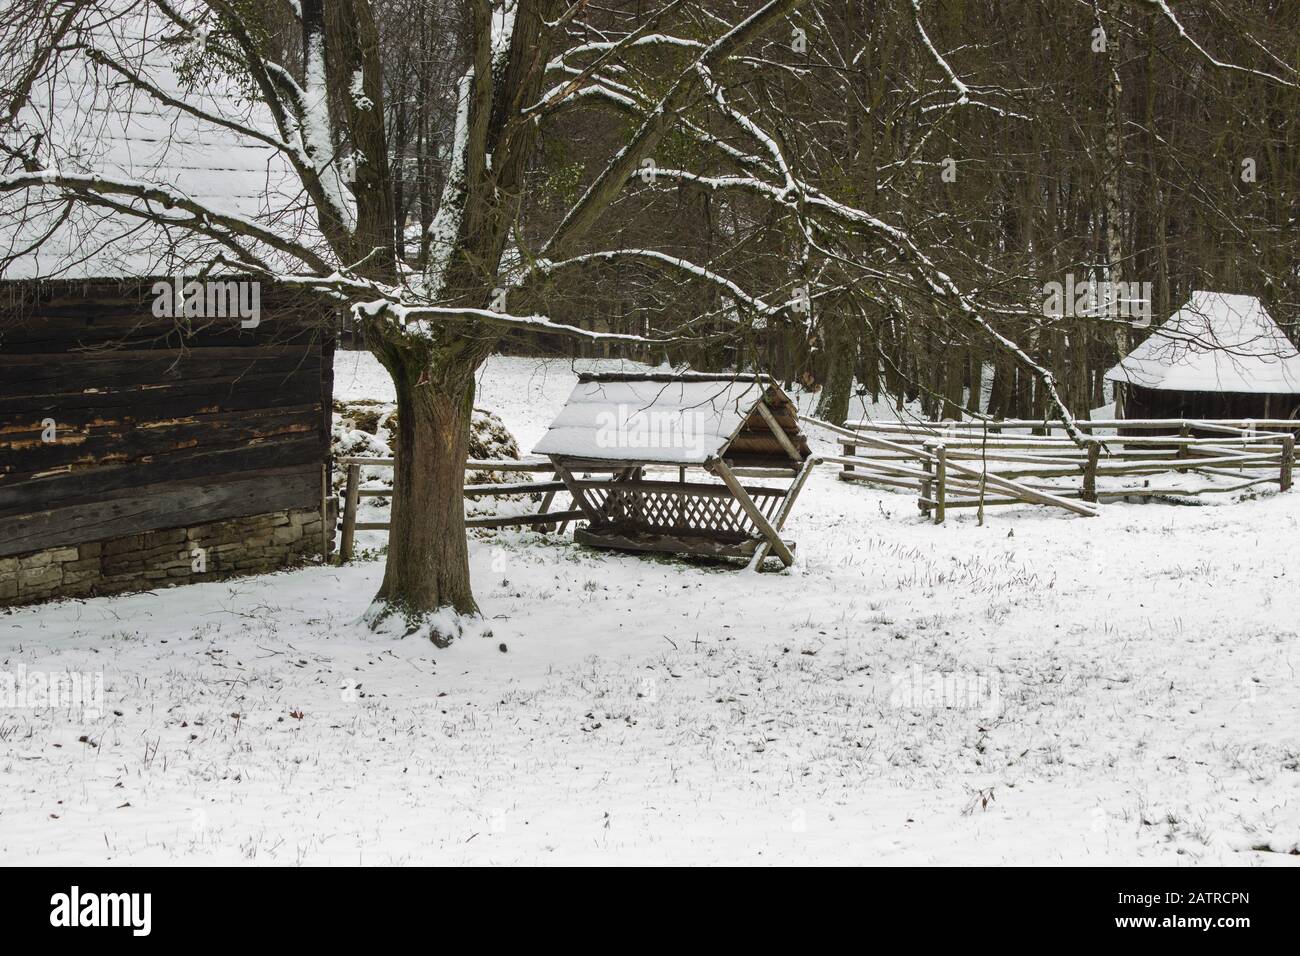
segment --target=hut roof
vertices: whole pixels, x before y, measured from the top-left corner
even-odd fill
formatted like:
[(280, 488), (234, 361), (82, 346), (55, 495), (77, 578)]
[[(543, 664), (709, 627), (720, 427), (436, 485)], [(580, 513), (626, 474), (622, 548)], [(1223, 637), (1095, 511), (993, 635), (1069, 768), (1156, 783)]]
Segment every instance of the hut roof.
[[(56, 65), (33, 87), (31, 104), (20, 112), (17, 123), (42, 135), (37, 160), (64, 173), (99, 174), (174, 188), (216, 210), (274, 226), (281, 233), (317, 247), (320, 239), (314, 215), (287, 160), (275, 149), (248, 136), (158, 102), (151, 94), (132, 87), (108, 67), (96, 67), (81, 49), (62, 52)], [(0, 233), (0, 280), (45, 279), (113, 279), (170, 276), (221, 248), (180, 229), (164, 229), (110, 209), (78, 203), (68, 208), (53, 187), (15, 192), (0, 198), (0, 217), (7, 225)], [(120, 1), (89, 10), (84, 40), (145, 77), (163, 92), (218, 117), (273, 134), (275, 129), (266, 106), (242, 94), (233, 78), (203, 75), (202, 56), (162, 14)], [(256, 252), (274, 266), (280, 258), (274, 250), (256, 246)], [(135, 205), (140, 201), (115, 197), (115, 201)], [(197, 66), (196, 75), (185, 73), (185, 65)]]
[(687, 465), (704, 463), (722, 456), (790, 463), (790, 458), (756, 407), (763, 400), (802, 458), (811, 455), (806, 439), (799, 430), (796, 406), (775, 382), (765, 376), (680, 373), (617, 374), (584, 374), (534, 452), (538, 454), (603, 461)]
[(1300, 394), (1300, 353), (1255, 297), (1197, 290), (1186, 304), (1163, 323), (1147, 339), (1105, 374), (1106, 379), (1152, 389), (1193, 392), (1218, 392), (1264, 394)]

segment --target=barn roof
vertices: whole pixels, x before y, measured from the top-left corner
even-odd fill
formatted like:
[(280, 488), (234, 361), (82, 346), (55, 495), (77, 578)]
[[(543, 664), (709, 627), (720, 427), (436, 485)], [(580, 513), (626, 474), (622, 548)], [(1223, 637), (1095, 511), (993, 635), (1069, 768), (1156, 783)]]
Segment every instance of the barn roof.
[[(217, 124), (161, 104), (148, 93), (130, 86), (115, 71), (94, 65), (79, 48), (65, 52), (32, 89), (32, 103), (18, 115), (19, 128), (42, 135), (36, 158), (47, 169), (132, 179), (174, 188), (213, 208), (276, 227), (282, 234), (320, 245), (314, 214), (288, 162), (271, 146)], [(142, 222), (132, 216), (78, 203), (69, 209), (53, 187), (16, 192), (0, 198), (0, 217), (7, 225), (0, 233), (0, 280), (43, 279), (113, 279), (169, 276), (221, 250), (214, 242)], [(187, 84), (180, 74), (202, 56), (192, 43), (181, 40), (177, 27), (148, 5), (118, 0), (88, 10), (83, 38), (119, 62), (136, 69), (163, 92), (217, 116), (274, 134), (274, 126), (265, 106), (243, 94), (232, 79), (218, 76)], [(259, 247), (258, 254), (275, 266), (278, 253)]]
[(763, 400), (788, 438), (804, 459), (812, 454), (798, 426), (797, 409), (777, 384), (765, 376), (692, 374), (587, 374), (582, 375), (570, 396), (533, 453), (602, 461), (685, 465), (701, 464), (719, 457), (788, 464), (792, 461), (756, 407)]
[(1163, 323), (1147, 339), (1105, 374), (1106, 379), (1147, 388), (1172, 391), (1271, 394), (1300, 394), (1300, 354), (1256, 297), (1196, 290), (1186, 304)]

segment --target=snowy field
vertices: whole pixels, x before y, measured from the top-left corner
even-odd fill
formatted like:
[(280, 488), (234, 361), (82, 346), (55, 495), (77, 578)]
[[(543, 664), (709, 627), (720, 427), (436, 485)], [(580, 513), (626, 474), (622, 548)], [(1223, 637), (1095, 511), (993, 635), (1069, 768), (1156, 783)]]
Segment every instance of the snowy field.
[[(937, 528), (920, 517), (913, 498), (841, 483), (828, 466), (809, 482), (787, 527), (801, 560), (790, 572), (752, 575), (697, 563), (594, 552), (542, 534), (512, 531), (474, 539), (471, 552), (476, 591), (493, 633), (438, 651), (429, 644), (370, 635), (354, 623), (376, 589), (383, 565), (368, 562), (0, 613), (3, 668), (31, 673), (103, 672), (103, 714), (0, 707), (0, 860), (7, 863), (457, 864), (461, 863), (1300, 864), (1300, 706), (1294, 554), (1300, 528), (1300, 493), (1207, 507), (1109, 504), (1095, 520), (1030, 507), (992, 510), (983, 528), (964, 512)], [(570, 363), (510, 358), (488, 363), (476, 404), (501, 414), (527, 453), (575, 382)], [(391, 399), (391, 387), (366, 355), (342, 354), (336, 369), (338, 397)]]

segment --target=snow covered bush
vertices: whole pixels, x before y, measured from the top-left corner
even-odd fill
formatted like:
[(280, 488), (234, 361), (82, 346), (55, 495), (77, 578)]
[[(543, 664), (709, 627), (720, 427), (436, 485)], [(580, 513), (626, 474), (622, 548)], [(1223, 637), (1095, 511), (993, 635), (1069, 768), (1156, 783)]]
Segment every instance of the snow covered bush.
[[(397, 412), (395, 403), (368, 400), (334, 401), (331, 450), (335, 462), (332, 477), (333, 490), (341, 495), (345, 489), (347, 467), (339, 461), (345, 457), (393, 458), (397, 444)], [(517, 460), (521, 457), (518, 442), (498, 415), (485, 409), (474, 408), (469, 447), (470, 458), (478, 461)], [(521, 483), (532, 480), (528, 473), (488, 470), (466, 472), (466, 485), (481, 484)], [(361, 466), (361, 487), (370, 490), (392, 488), (394, 470), (387, 466)], [(482, 498), (467, 501), (467, 515), (482, 516), (511, 513), (516, 511), (499, 507), (505, 499)], [(383, 513), (391, 504), (389, 497), (363, 498), (359, 507), (361, 511), (379, 512), (360, 520), (386, 521)], [(530, 495), (510, 500), (526, 502), (540, 500), (540, 495)]]

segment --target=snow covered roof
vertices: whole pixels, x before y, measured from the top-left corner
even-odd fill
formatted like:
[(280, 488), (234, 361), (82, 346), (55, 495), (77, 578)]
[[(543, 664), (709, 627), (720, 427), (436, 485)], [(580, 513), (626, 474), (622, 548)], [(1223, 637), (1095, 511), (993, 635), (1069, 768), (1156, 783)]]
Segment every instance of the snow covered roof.
[(1146, 340), (1105, 374), (1106, 379), (1152, 389), (1195, 392), (1222, 392), (1262, 394), (1300, 394), (1300, 351), (1294, 346), (1255, 297), (1197, 290), (1186, 304), (1163, 323)]
[[(314, 213), (288, 161), (273, 146), (159, 102), (106, 66), (96, 66), (80, 48), (64, 52), (33, 87), (31, 103), (19, 113), (16, 126), (24, 140), (35, 132), (42, 138), (35, 154), (40, 165), (65, 173), (96, 174), (171, 187), (220, 212), (255, 220), (315, 248), (321, 244)], [(146, 224), (131, 215), (78, 203), (69, 207), (53, 187), (14, 192), (0, 197), (0, 280), (168, 277), (209, 258), (223, 247), (178, 229)], [(169, 21), (149, 5), (118, 0), (89, 9), (81, 38), (172, 96), (226, 120), (275, 134), (268, 109), (241, 92), (234, 80), (220, 75), (187, 84), (179, 74), (181, 63), (212, 62)], [(256, 253), (273, 266), (281, 261), (277, 252), (255, 245)], [(115, 202), (138, 204), (141, 200), (113, 197)]]
[(584, 374), (533, 453), (602, 461), (622, 461), (680, 465), (701, 464), (729, 453), (789, 460), (755, 406), (763, 399), (803, 458), (811, 453), (797, 423), (795, 406), (780, 388), (766, 376), (749, 376), (694, 374)]

